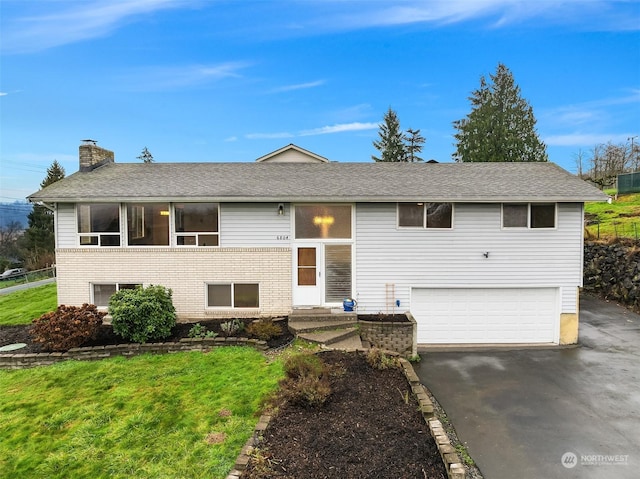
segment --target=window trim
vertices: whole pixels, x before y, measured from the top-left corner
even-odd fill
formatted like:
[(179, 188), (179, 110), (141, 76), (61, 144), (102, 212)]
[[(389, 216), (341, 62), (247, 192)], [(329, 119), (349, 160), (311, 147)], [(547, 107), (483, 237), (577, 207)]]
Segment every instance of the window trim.
[[(209, 202), (203, 201), (197, 202), (191, 201), (189, 202), (172, 202), (170, 205), (171, 216), (170, 220), (171, 246), (174, 246), (178, 248), (220, 248), (220, 231), (221, 207), (219, 202)], [(176, 204), (212, 204), (216, 205), (218, 231), (180, 232), (176, 231), (177, 224), (176, 223), (178, 216), (176, 212)], [(199, 246), (199, 236), (216, 236), (218, 245), (206, 246)], [(182, 245), (178, 244), (178, 237), (196, 236), (196, 245)]]
[[(205, 283), (205, 309), (218, 311), (223, 310), (253, 311), (257, 311), (260, 310), (261, 287), (260, 282), (245, 282), (239, 281), (233, 282), (214, 281)], [(241, 307), (235, 306), (235, 284), (242, 285), (256, 285), (258, 288), (258, 305), (255, 307)], [(231, 306), (213, 306), (209, 305), (209, 285), (224, 286), (230, 286), (231, 290)]]
[[(78, 202), (74, 204), (75, 222), (75, 232), (77, 244), (79, 248), (119, 248), (123, 246), (123, 213), (121, 203), (99, 202)], [(90, 207), (93, 205), (116, 205), (118, 209), (118, 224), (119, 230), (117, 233), (113, 232), (91, 232), (83, 233), (79, 232), (80, 226), (79, 216), (80, 212), (80, 207), (85, 205)], [(120, 245), (102, 245), (102, 236), (114, 237), (118, 237), (120, 241)], [(81, 242), (81, 238), (97, 238), (97, 244), (84, 244)]]
[[(144, 287), (144, 282), (136, 282), (122, 281), (120, 282), (106, 281), (104, 282), (90, 282), (90, 296), (91, 304), (93, 304), (100, 310), (108, 310), (108, 305), (104, 306), (100, 306), (95, 303), (95, 293), (94, 288), (96, 285), (103, 286), (110, 286), (114, 285), (116, 287), (115, 291), (117, 292), (121, 289), (121, 285), (133, 285), (137, 286)], [(129, 287), (124, 289), (130, 289)]]
[[(540, 230), (546, 231), (558, 229), (558, 202), (514, 202), (510, 203), (506, 203), (501, 203), (501, 229), (509, 231)], [(505, 205), (527, 205), (527, 226), (504, 226), (504, 209)], [(543, 206), (554, 206), (554, 226), (550, 227), (534, 227), (531, 225), (532, 221), (532, 205)]]
[[(396, 230), (415, 230), (442, 231), (450, 231), (454, 229), (455, 221), (455, 202), (437, 201), (418, 201), (414, 202), (396, 202)], [(446, 203), (451, 204), (451, 227), (431, 227), (427, 225), (427, 205), (433, 203)], [(419, 205), (422, 204), (422, 226), (400, 226), (400, 204), (415, 204)]]

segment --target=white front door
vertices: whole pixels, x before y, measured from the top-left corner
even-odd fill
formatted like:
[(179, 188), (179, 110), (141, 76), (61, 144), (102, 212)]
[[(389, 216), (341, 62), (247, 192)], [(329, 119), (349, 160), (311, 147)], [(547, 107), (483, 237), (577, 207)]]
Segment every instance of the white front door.
[(294, 277), (293, 300), (295, 306), (319, 306), (322, 302), (322, 286), (323, 282), (322, 275), (322, 245), (313, 243), (296, 246), (294, 254)]

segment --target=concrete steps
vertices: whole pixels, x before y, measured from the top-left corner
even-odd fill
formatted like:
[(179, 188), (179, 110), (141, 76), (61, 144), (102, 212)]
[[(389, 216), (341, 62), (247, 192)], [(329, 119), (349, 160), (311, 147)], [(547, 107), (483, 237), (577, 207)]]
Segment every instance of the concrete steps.
[(325, 308), (314, 308), (310, 310), (295, 310), (289, 317), (288, 325), (289, 329), (295, 336), (310, 342), (322, 345), (325, 349), (362, 349), (362, 344), (357, 326), (357, 317), (356, 313), (334, 312)]

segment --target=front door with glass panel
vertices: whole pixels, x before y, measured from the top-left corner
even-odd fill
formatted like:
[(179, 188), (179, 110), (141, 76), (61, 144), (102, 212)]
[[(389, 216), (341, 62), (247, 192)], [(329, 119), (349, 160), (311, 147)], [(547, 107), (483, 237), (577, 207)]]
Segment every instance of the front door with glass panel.
[(306, 244), (302, 246), (295, 247), (294, 297), (294, 304), (298, 306), (316, 306), (321, 304), (322, 292), (321, 245), (317, 244)]
[(330, 244), (306, 244), (295, 247), (295, 263), (294, 306), (318, 306), (322, 304), (341, 304), (344, 298), (352, 297), (352, 265), (351, 261), (352, 251), (352, 245)]

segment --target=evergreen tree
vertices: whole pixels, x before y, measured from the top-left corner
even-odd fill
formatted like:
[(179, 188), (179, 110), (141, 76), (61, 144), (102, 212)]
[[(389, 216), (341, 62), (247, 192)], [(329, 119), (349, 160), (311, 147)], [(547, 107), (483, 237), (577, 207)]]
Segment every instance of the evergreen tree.
[(140, 156), (137, 157), (137, 159), (141, 160), (145, 163), (150, 163), (154, 162), (154, 160), (153, 156), (150, 152), (147, 147), (144, 147), (142, 151)]
[(423, 146), (425, 142), (425, 138), (420, 134), (420, 130), (414, 130), (409, 128), (404, 136), (407, 161), (412, 162), (420, 162), (424, 160), (420, 157), (416, 155), (422, 152)]
[[(55, 257), (54, 214), (47, 206), (35, 204), (32, 211), (28, 216), (28, 227), (25, 231), (20, 243), (20, 247), (25, 264), (29, 269), (38, 269), (46, 267), (54, 263)], [(41, 183), (41, 188), (44, 188), (65, 177), (65, 173), (64, 168), (55, 160), (47, 170), (47, 175)]]
[(512, 73), (504, 64), (498, 64), (495, 75), (490, 75), (491, 84), (482, 76), (480, 80), (480, 87), (471, 94), (470, 100), (472, 109), (465, 119), (455, 121), (453, 125), (457, 132), (454, 136), (457, 141), (456, 150), (452, 157), (457, 161), (470, 162), (548, 161), (545, 144), (540, 140), (536, 131), (536, 120), (531, 106), (520, 94), (520, 88), (515, 83)]
[(384, 115), (384, 122), (380, 125), (379, 136), (379, 140), (373, 142), (374, 147), (381, 152), (380, 158), (372, 155), (372, 159), (377, 162), (403, 162), (407, 161), (407, 153), (404, 142), (404, 135), (400, 128), (400, 124), (396, 112), (389, 107), (388, 111)]

